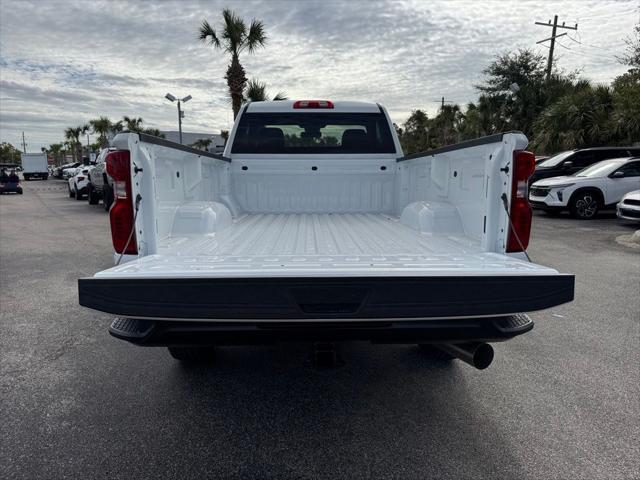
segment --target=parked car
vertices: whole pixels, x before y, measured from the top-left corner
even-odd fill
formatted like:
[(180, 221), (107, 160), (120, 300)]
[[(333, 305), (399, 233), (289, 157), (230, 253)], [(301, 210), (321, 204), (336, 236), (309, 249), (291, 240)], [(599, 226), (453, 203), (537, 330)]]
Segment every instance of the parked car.
[(43, 153), (32, 153), (28, 154), (22, 154), (21, 158), (23, 171), (22, 173), (25, 181), (27, 181), (36, 178), (47, 180), (49, 175), (47, 154)]
[(536, 165), (549, 158), (551, 157), (543, 155), (539, 156), (538, 155), (535, 157), (535, 161)]
[(78, 163), (78, 164), (72, 167), (67, 167), (62, 170), (62, 178), (63, 180), (67, 180), (72, 177), (77, 173), (78, 168), (80, 168), (84, 166), (82, 163)]
[(596, 147), (577, 150), (566, 151), (555, 155), (537, 164), (534, 174), (529, 178), (529, 185), (546, 178), (571, 175), (578, 172), (587, 167), (599, 162), (607, 159), (627, 157), (640, 156), (640, 147)]
[(75, 169), (73, 176), (70, 176), (68, 180), (69, 193), (69, 197), (74, 198), (77, 200), (81, 200), (83, 196), (87, 193), (88, 175), (92, 167), (90, 166), (82, 166)]
[(621, 200), (622, 196), (631, 191), (637, 190), (640, 185), (640, 158), (631, 158), (607, 159), (584, 169), (574, 175), (550, 178), (535, 182), (530, 189), (529, 198), (533, 207), (552, 212), (557, 212), (568, 209), (573, 217), (581, 219), (592, 219), (600, 209), (613, 206)]
[(378, 342), (421, 344), (425, 350), (460, 359), (480, 369), (488, 366), (494, 353), (488, 342), (504, 341), (531, 330), (533, 322), (523, 313), (547, 308), (573, 300), (575, 277), (529, 261), (526, 255), (532, 214), (526, 193), (527, 180), (534, 168), (534, 155), (526, 151), (527, 139), (521, 132), (499, 134), (405, 157), (387, 111), (376, 103), (305, 100), (248, 103), (236, 119), (223, 155), (194, 149), (141, 133), (120, 133), (112, 140), (116, 150), (108, 153), (106, 165), (118, 191), (109, 215), (116, 262), (128, 262), (79, 280), (79, 304), (119, 316), (109, 329), (113, 336), (141, 345), (169, 346), (173, 357), (187, 361), (209, 358), (212, 345), (298, 340), (328, 342), (347, 339)]
[(76, 168), (81, 165), (81, 162), (73, 162), (71, 163), (65, 164), (54, 168), (53, 175), (55, 177), (60, 179), (64, 179), (63, 178), (64, 171), (70, 168)]
[(616, 207), (618, 218), (629, 221), (640, 222), (640, 190), (635, 190), (624, 195)]
[(114, 149), (105, 148), (101, 150), (96, 160), (95, 166), (91, 171), (89, 177), (90, 182), (87, 188), (88, 188), (87, 196), (90, 204), (98, 204), (100, 199), (103, 199), (104, 208), (108, 211), (113, 201), (113, 182), (106, 170), (106, 158), (109, 151), (113, 151)]
[(0, 174), (0, 194), (9, 193), (13, 193), (22, 194), (23, 190), (18, 176), (15, 172), (8, 173), (3, 170)]

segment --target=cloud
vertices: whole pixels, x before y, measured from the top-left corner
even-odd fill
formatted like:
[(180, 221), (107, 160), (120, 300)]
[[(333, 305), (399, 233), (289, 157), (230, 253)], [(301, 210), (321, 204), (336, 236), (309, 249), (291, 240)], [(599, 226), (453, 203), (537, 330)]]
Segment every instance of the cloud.
[[(220, 12), (229, 2), (165, 0), (161, 2), (57, 0), (27, 4), (4, 0), (0, 4), (0, 140), (17, 143), (23, 129), (34, 147), (58, 141), (64, 128), (103, 114), (117, 119), (125, 115), (141, 116), (149, 126), (175, 130), (176, 107), (163, 99), (165, 93), (194, 96), (186, 106), (185, 130), (215, 131), (229, 128), (232, 118), (224, 77), (229, 61), (225, 54), (197, 41), (197, 30), (203, 18), (219, 26)], [(500, 1), (430, 1), (332, 0), (299, 2), (271, 0), (237, 2), (232, 6), (242, 17), (263, 19), (269, 36), (267, 47), (241, 59), (248, 75), (267, 82), (270, 93), (284, 91), (292, 98), (360, 99), (377, 101), (387, 106), (395, 122), (401, 122), (412, 109), (423, 108), (434, 115), (441, 97), (464, 104), (478, 95), (472, 86), (482, 80), (482, 70), (498, 53), (522, 47), (534, 47), (546, 56), (547, 49), (534, 43), (549, 34), (546, 28), (534, 25), (534, 20), (546, 20), (547, 11), (535, 0), (504, 3)], [(553, 6), (562, 21), (579, 22), (579, 30), (555, 49), (559, 65), (568, 70), (581, 69), (584, 76), (605, 83), (626, 69), (614, 60), (638, 16), (635, 1), (572, 1)]]

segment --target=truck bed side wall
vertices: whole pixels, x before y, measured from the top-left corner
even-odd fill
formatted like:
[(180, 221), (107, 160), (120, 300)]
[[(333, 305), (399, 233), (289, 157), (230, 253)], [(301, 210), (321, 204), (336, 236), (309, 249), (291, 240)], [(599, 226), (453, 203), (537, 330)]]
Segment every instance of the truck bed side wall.
[(114, 139), (114, 145), (119, 149), (129, 150), (131, 155), (131, 173), (133, 180), (133, 198), (139, 193), (142, 198), (136, 222), (136, 232), (138, 239), (140, 256), (156, 253), (158, 248), (158, 241), (171, 233), (175, 222), (178, 208), (185, 205), (199, 206), (204, 207), (222, 202), (229, 192), (229, 163), (203, 154), (180, 150), (163, 145), (141, 142), (137, 134), (121, 134)]
[(501, 200), (502, 193), (506, 192), (509, 197), (512, 169), (505, 171), (505, 166), (512, 164), (513, 150), (526, 148), (527, 141), (523, 134), (504, 134), (501, 139), (495, 142), (462, 148), (453, 148), (447, 151), (399, 161), (399, 170), (396, 180), (397, 201), (395, 211), (397, 215), (402, 215), (408, 205), (421, 204), (421, 208), (433, 210), (434, 217), (451, 215), (451, 207), (455, 208), (464, 235), (482, 242), (483, 248), (489, 251), (504, 252), (508, 219)]

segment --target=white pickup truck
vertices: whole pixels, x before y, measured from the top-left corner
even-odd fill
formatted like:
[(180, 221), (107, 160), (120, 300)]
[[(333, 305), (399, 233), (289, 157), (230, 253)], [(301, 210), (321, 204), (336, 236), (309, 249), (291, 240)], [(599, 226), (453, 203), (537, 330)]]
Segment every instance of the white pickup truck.
[(173, 356), (185, 361), (208, 358), (214, 345), (265, 343), (293, 340), (329, 342), (340, 340), (364, 340), (380, 343), (414, 343), (485, 369), (494, 355), (488, 342), (503, 341), (530, 330), (534, 323), (523, 313), (548, 308), (573, 300), (574, 277), (528, 261), (525, 251), (532, 222), (527, 196), (527, 180), (536, 165), (523, 134), (516, 132), (495, 135), (405, 157), (386, 110), (378, 104), (358, 102), (281, 101), (248, 103), (238, 115), (223, 155), (207, 153), (143, 134), (121, 133), (115, 137), (106, 168), (114, 180), (115, 202), (109, 211), (117, 266), (79, 280), (80, 305), (117, 315), (110, 329), (112, 335), (140, 345), (168, 346)]

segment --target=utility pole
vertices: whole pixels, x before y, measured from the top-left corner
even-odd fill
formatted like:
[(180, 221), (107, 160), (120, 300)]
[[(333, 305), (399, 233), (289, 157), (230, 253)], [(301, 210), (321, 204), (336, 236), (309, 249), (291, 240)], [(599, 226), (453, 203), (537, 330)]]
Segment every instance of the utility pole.
[(25, 155), (26, 153), (26, 145), (24, 131), (22, 133), (22, 141), (23, 151)]
[(549, 49), (548, 59), (546, 75), (546, 80), (549, 81), (551, 74), (553, 61), (553, 57), (555, 44), (555, 39), (562, 36), (567, 35), (567, 32), (556, 35), (557, 29), (559, 28), (571, 30), (578, 30), (578, 24), (576, 23), (574, 27), (566, 26), (564, 22), (560, 25), (558, 25), (558, 16), (554, 14), (554, 20), (552, 25), (551, 20), (549, 20), (548, 23), (538, 22), (534, 24), (543, 26), (552, 27), (552, 32), (551, 37), (536, 42), (536, 44), (541, 44), (547, 41), (551, 41)]
[(441, 105), (441, 111), (445, 110), (444, 109), (445, 103), (452, 103), (454, 102), (445, 100), (445, 97), (443, 96), (440, 101), (434, 101), (434, 103), (440, 103)]

